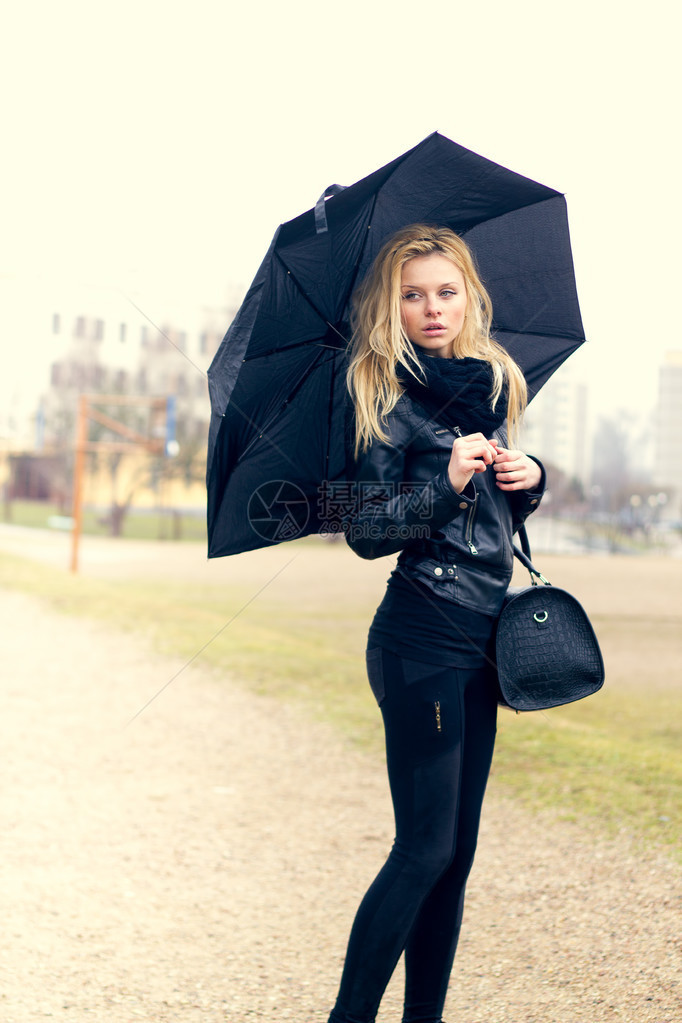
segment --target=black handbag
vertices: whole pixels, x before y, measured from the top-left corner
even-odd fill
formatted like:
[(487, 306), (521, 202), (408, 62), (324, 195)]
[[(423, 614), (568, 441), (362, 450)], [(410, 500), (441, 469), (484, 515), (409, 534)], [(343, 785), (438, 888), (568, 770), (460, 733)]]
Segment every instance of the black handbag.
[(526, 531), (523, 525), (518, 533), (522, 548), (514, 547), (514, 554), (530, 573), (532, 585), (520, 588), (509, 588), (497, 623), (495, 640), (499, 690), (499, 703), (518, 712), (547, 709), (581, 699), (598, 691), (604, 683), (604, 663), (596, 636), (587, 615), (579, 601), (566, 591), (553, 586), (532, 564), (530, 548)]

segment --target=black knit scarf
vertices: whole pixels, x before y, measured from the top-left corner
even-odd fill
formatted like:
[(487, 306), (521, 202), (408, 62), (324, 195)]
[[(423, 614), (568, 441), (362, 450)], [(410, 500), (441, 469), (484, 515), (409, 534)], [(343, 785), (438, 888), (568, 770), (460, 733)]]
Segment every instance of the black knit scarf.
[(481, 431), (488, 438), (504, 423), (507, 415), (507, 399), (504, 387), (493, 412), (491, 405), (491, 396), (493, 384), (493, 373), (489, 363), (472, 357), (456, 358), (443, 358), (424, 355), (416, 345), (414, 350), (425, 376), (425, 384), (418, 380), (404, 369), (399, 368), (399, 379), (412, 399), (424, 409), (432, 420), (453, 430), (459, 429), (463, 435)]

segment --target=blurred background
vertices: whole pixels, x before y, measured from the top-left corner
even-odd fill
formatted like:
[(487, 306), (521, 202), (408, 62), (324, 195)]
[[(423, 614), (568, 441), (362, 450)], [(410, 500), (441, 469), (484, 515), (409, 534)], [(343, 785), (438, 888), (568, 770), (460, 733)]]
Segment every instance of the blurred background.
[(0, 321), (6, 365), (0, 379), (0, 482), (6, 523), (69, 529), (78, 395), (82, 393), (170, 399), (166, 416), (142, 404), (115, 407), (120, 422), (157, 438), (155, 452), (113, 450), (115, 435), (100, 424), (89, 435), (111, 448), (89, 453), (84, 474), (85, 531), (162, 539), (203, 537), (205, 449), (209, 411), (205, 372), (279, 224), (311, 207), (327, 184), (351, 184), (437, 130), (472, 150), (566, 193), (587, 343), (557, 374), (529, 409), (523, 443), (550, 466), (550, 495), (535, 526), (536, 544), (555, 550), (679, 550), (681, 511), (675, 443), (682, 430), (682, 345), (668, 306), (678, 284), (680, 213), (675, 197), (673, 16), (671, 5), (653, 0), (644, 25), (621, 4), (482, 3), (465, 10), (436, 0), (416, 10), (384, 1), (369, 5), (350, 0), (340, 8), (299, 0), (283, 6), (121, 0), (116, 6), (68, 0), (58, 6), (39, 1), (15, 6), (7, 16), (2, 69), (4, 113), (3, 219), (0, 240)]
[[(679, 963), (675, 875), (682, 845), (681, 528), (682, 344), (673, 304), (679, 291), (678, 14), (669, 0), (572, 0), (373, 2), (165, 0), (23, 0), (4, 12), (0, 82), (3, 97), (0, 250), (0, 597), (3, 601), (6, 818), (2, 833), (12, 931), (7, 973), (22, 1011), (62, 1016), (103, 1006), (98, 1018), (206, 1019), (206, 1003), (227, 993), (243, 999), (229, 1020), (301, 1018), (305, 997), (317, 998), (326, 932), (348, 933), (328, 911), (327, 830), (357, 824), (370, 852), (376, 827), (373, 797), (347, 780), (348, 751), (381, 765), (382, 724), (363, 669), (366, 634), (393, 560), (363, 561), (334, 538), (310, 537), (228, 558), (206, 560), (204, 477), (209, 410), (206, 371), (280, 223), (308, 210), (330, 183), (351, 184), (438, 131), (469, 149), (566, 194), (586, 341), (529, 406), (522, 444), (548, 465), (549, 493), (528, 527), (536, 561), (546, 578), (575, 594), (589, 613), (605, 656), (606, 684), (592, 698), (540, 714), (501, 713), (488, 805), (501, 822), (489, 844), (486, 895), (514, 921), (498, 964), (485, 978), (509, 1000), (519, 984), (525, 998), (555, 999), (557, 1015), (538, 1002), (532, 1018), (575, 1020), (581, 991), (592, 1020), (670, 1020)], [(82, 468), (83, 535), (77, 572), (70, 571), (76, 435), (83, 395), (98, 412)], [(261, 807), (269, 802), (322, 850), (302, 899), (299, 854), (262, 828)], [(328, 725), (344, 749), (321, 797), (302, 797), (291, 764), (315, 781)], [(472, 950), (470, 1017), (494, 1004), (477, 989), (491, 931)], [(324, 912), (324, 929), (300, 928), (301, 941), (284, 941), (296, 913)], [(272, 761), (278, 785), (252, 781), (255, 765)], [(533, 954), (528, 916), (554, 948)], [(357, 873), (357, 846), (349, 839), (337, 859)], [(527, 843), (527, 857), (508, 856), (510, 835)], [(297, 900), (273, 897), (267, 871)], [(236, 833), (226, 805), (244, 808)], [(553, 856), (536, 870), (546, 834)], [(511, 886), (494, 863), (515, 867)], [(290, 990), (291, 1016), (278, 1010)]]

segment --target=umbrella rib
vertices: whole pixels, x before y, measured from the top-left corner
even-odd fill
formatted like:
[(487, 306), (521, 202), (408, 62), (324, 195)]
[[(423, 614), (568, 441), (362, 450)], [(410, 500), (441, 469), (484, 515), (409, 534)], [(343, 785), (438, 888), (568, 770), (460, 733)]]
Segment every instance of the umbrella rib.
[[(362, 244), (360, 253), (356, 262), (353, 276), (346, 301), (354, 293), (355, 285), (366, 247), (369, 236), (372, 226), (373, 218), (378, 197), (378, 192), (375, 192), (372, 199), (371, 209), (369, 214), (367, 227)], [(391, 174), (387, 180), (390, 180)]]
[[(335, 325), (328, 320), (311, 299), (302, 286), (293, 272), (287, 265), (279, 252), (275, 250), (274, 255), (299, 292), (302, 297), (325, 324), (332, 331), (344, 342), (344, 346), (348, 345), (349, 341), (338, 329)], [(378, 195), (375, 193), (373, 197), (367, 227), (361, 249), (355, 264), (354, 272), (348, 292), (349, 297), (353, 292), (366, 246)], [(268, 351), (244, 358), (245, 362), (253, 359), (265, 357), (278, 352), (288, 351), (295, 348), (313, 344), (336, 351), (340, 349), (336, 346), (325, 345), (320, 342), (313, 342), (305, 340), (288, 346), (269, 349)], [(348, 296), (344, 301), (344, 307), (347, 303)]]
[[(266, 426), (260, 426), (242, 409), (232, 400), (231, 405), (246, 422), (257, 431), (257, 435), (252, 439), (247, 447), (235, 464), (239, 464), (244, 455), (258, 439), (262, 439), (273, 420), (269, 421)], [(276, 442), (267, 436), (268, 443), (291, 465), (295, 467), (295, 462)]]
[(336, 376), (337, 368), (334, 367), (330, 376), (329, 399), (327, 409), (327, 441), (325, 457), (325, 475), (328, 480), (329, 472), (330, 452), (332, 432), (332, 410)]
[[(267, 351), (244, 357), (243, 362), (253, 361), (257, 359), (280, 353), (294, 350), (298, 348), (314, 346), (323, 349), (334, 351), (340, 351), (341, 349), (335, 345), (325, 344), (320, 341), (315, 341), (305, 340), (287, 346), (268, 349)], [(325, 321), (330, 328), (336, 332), (347, 346), (348, 340), (331, 324)]]
[[(282, 454), (284, 454), (276, 443), (270, 438), (265, 435), (272, 424), (283, 410), (290, 402), (303, 385), (308, 377), (317, 366), (324, 351), (320, 351), (308, 366), (287, 396), (281, 403), (265, 425), (260, 427), (260, 431), (247, 445), (235, 464), (238, 465), (248, 453), (257, 441), (264, 438)], [(291, 465), (295, 464), (289, 456), (285, 455), (286, 459)]]
[(275, 250), (274, 255), (286, 273), (291, 279), (297, 289), (303, 298), (310, 306), (323, 322), (328, 323), (327, 319), (320, 311), (315, 304), (310, 298), (301, 285), (294, 274), (283, 260), (279, 252)]
[(486, 218), (484, 221), (477, 221), (469, 227), (462, 230), (461, 234), (464, 238), (471, 231), (482, 224), (488, 225), (507, 216), (511, 213), (527, 209), (558, 198), (565, 198), (565, 194), (549, 187), (544, 185), (553, 194), (538, 196), (516, 206), (511, 210), (507, 210)]
[(509, 327), (502, 327), (493, 323), (491, 333), (502, 333), (547, 338), (547, 337), (573, 341), (585, 341), (586, 339), (581, 335), (577, 335), (574, 333), (564, 333), (551, 330), (551, 332), (546, 331), (533, 331), (526, 328), (520, 329), (516, 329)]

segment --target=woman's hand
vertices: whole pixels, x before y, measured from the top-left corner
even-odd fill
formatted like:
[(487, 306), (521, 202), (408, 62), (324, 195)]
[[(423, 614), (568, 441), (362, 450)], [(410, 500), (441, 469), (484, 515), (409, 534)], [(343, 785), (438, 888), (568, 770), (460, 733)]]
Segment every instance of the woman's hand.
[(502, 491), (514, 491), (518, 490), (531, 491), (537, 488), (542, 478), (542, 471), (537, 463), (519, 450), (510, 450), (498, 446), (493, 468), (496, 474), (496, 484)]
[(481, 433), (476, 433), (457, 438), (453, 444), (448, 470), (449, 479), (457, 492), (462, 493), (474, 474), (484, 472), (488, 466), (492, 465), (501, 450), (495, 440), (489, 440)]

